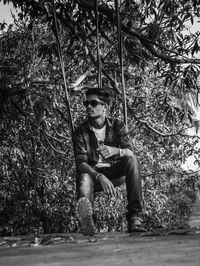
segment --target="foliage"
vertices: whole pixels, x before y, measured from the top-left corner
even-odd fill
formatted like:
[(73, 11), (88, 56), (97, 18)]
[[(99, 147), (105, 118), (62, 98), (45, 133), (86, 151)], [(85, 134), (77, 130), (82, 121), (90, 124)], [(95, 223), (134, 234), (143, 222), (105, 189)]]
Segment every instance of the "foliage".
[[(1, 117), (0, 144), (0, 179), (0, 217), (1, 225), (0, 230), (2, 234), (14, 233), (18, 234), (35, 232), (69, 232), (76, 231), (78, 227), (74, 214), (75, 192), (75, 170), (69, 119), (55, 35), (52, 1), (14, 1), (4, 0), (4, 3), (12, 2), (15, 6), (21, 8), (20, 19), (15, 21), (15, 26), (11, 26), (6, 30), (2, 27), (0, 42), (1, 63), (0, 68), (0, 113)], [(193, 18), (198, 19), (200, 8), (198, 1), (153, 1), (143, 0), (141, 1), (122, 1), (121, 11), (123, 38), (123, 56), (129, 115), (129, 128), (141, 166), (145, 207), (144, 219), (149, 227), (162, 227), (183, 226), (187, 222), (194, 199), (198, 174), (185, 173), (180, 167), (189, 154), (195, 154), (199, 164), (198, 151), (195, 147), (198, 138), (189, 138), (186, 133), (188, 128), (194, 126), (193, 111), (188, 103), (188, 96), (197, 97), (199, 90), (199, 32), (190, 35), (185, 31), (188, 21), (193, 24)], [(85, 84), (95, 85), (97, 78), (96, 40), (94, 8), (91, 1), (55, 1), (60, 43), (62, 48), (73, 119), (77, 125), (83, 118), (84, 112), (81, 102), (84, 94), (83, 88)], [(101, 58), (102, 63), (103, 83), (111, 88), (114, 96), (110, 112), (116, 117), (122, 114), (121, 101), (120, 70), (118, 64), (117, 49), (116, 18), (114, 10), (114, 1), (100, 1), (99, 10)], [(96, 222), (98, 230), (122, 230), (126, 228), (124, 213), (126, 202), (125, 187), (120, 187), (118, 200), (108, 199), (103, 195), (97, 195), (95, 203)]]

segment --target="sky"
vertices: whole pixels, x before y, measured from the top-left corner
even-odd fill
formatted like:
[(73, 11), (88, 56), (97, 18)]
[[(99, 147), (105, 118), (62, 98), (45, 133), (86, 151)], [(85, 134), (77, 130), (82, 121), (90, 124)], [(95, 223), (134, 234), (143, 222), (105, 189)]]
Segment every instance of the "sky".
[(0, 23), (1, 23), (5, 20), (6, 23), (9, 24), (13, 22), (13, 19), (11, 15), (11, 11), (10, 11), (11, 9), (14, 14), (15, 10), (14, 8), (11, 4), (7, 5), (9, 4), (4, 5), (3, 2), (0, 2)]
[[(13, 19), (11, 13), (11, 9), (14, 14), (18, 14), (17, 13), (12, 4), (6, 4), (5, 6), (1, 0), (0, 5), (0, 23), (1, 23), (5, 20), (6, 23), (9, 24), (13, 22)], [(189, 25), (189, 27), (191, 32), (196, 32), (194, 31), (200, 30), (200, 25), (196, 21), (192, 27), (191, 29)]]

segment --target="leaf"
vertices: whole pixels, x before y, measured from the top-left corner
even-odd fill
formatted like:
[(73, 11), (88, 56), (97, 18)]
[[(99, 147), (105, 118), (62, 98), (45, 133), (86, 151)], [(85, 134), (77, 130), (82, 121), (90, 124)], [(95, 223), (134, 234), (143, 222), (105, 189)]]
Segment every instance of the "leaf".
[(83, 47), (85, 48), (85, 52), (87, 56), (89, 54), (89, 50), (87, 46)]
[(192, 52), (191, 53), (193, 57), (194, 53), (198, 53), (196, 52), (200, 51), (200, 48), (198, 44), (198, 41), (196, 41), (192, 49)]
[(193, 15), (190, 15), (191, 24), (193, 25), (194, 24), (194, 20)]
[(180, 46), (182, 47), (183, 43), (183, 42), (177, 35), (177, 39)]

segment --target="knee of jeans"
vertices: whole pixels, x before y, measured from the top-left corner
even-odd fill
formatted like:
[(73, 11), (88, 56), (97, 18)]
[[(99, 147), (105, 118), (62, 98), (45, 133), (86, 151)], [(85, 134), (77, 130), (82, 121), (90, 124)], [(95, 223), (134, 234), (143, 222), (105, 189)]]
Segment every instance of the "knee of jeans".
[(93, 183), (93, 179), (92, 176), (87, 173), (84, 173), (80, 175), (79, 178), (79, 184), (82, 186), (90, 187)]
[(76, 188), (77, 192), (77, 197), (78, 199), (82, 197), (87, 197), (92, 203), (93, 199), (93, 182), (94, 184), (92, 176), (86, 173), (79, 175), (77, 181), (78, 181), (77, 184)]
[(135, 155), (129, 156), (131, 155), (127, 155), (123, 157), (125, 161), (125, 162), (127, 165), (131, 165), (135, 166), (138, 165), (138, 160), (136, 156)]

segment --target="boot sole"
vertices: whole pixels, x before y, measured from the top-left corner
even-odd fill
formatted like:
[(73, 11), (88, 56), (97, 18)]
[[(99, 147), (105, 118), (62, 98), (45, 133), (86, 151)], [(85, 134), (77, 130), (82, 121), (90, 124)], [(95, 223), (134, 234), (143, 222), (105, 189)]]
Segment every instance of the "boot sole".
[(80, 223), (81, 227), (81, 231), (83, 235), (88, 236), (93, 236), (95, 233), (95, 228), (92, 216), (93, 212), (93, 210), (91, 204), (91, 203), (88, 198), (84, 197), (83, 197), (79, 199), (76, 205), (76, 216)]

